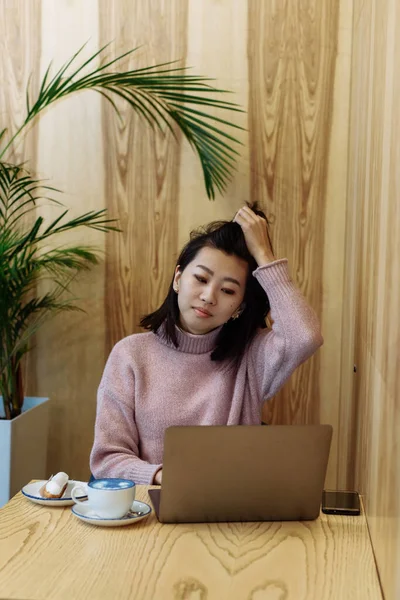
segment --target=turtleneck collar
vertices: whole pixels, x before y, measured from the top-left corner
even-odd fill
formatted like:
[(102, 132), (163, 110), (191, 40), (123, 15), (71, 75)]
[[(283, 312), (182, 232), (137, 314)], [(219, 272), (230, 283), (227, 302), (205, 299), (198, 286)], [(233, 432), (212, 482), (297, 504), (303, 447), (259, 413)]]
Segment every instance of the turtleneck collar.
[(179, 345), (177, 347), (167, 338), (165, 330), (165, 324), (163, 323), (156, 333), (157, 336), (161, 343), (180, 352), (194, 354), (202, 354), (211, 352), (216, 347), (216, 339), (222, 327), (222, 326), (219, 327), (206, 334), (198, 335), (191, 334), (182, 330), (176, 326), (175, 327), (177, 341)]

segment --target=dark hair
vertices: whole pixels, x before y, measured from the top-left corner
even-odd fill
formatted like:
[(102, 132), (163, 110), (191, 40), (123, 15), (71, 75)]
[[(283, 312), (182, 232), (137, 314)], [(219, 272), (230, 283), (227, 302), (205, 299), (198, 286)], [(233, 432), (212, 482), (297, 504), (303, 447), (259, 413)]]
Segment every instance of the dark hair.
[[(218, 249), (229, 255), (233, 255), (246, 261), (248, 265), (248, 274), (243, 302), (245, 307), (239, 318), (230, 320), (223, 325), (216, 340), (216, 346), (211, 355), (211, 360), (221, 361), (227, 358), (240, 359), (247, 345), (253, 338), (258, 328), (266, 328), (265, 320), (270, 308), (268, 296), (252, 274), (258, 265), (248, 249), (240, 225), (232, 221), (215, 221), (190, 233), (190, 239), (181, 252), (176, 264), (180, 266), (181, 272), (193, 261), (199, 251), (204, 247), (210, 247)], [(165, 336), (178, 348), (175, 326), (179, 320), (179, 310), (176, 293), (173, 289), (173, 278), (166, 297), (160, 308), (155, 311), (143, 317), (140, 322), (143, 328), (156, 332), (165, 321)], [(268, 222), (264, 213), (255, 205), (248, 205), (256, 214), (264, 218)]]

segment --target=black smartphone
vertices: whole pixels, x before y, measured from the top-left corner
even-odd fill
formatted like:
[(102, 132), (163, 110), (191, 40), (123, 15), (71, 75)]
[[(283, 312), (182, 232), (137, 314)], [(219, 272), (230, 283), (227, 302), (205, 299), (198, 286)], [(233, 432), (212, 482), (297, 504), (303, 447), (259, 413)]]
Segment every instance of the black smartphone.
[(326, 514), (341, 515), (360, 515), (360, 501), (358, 492), (354, 491), (336, 491), (324, 490), (322, 497), (322, 512)]

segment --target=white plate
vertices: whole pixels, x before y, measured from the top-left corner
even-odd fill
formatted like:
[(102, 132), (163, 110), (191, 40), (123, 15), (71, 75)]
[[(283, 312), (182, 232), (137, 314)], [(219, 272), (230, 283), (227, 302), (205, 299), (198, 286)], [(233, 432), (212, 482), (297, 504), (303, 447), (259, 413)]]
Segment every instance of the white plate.
[[(65, 492), (61, 498), (52, 499), (46, 498), (41, 496), (39, 491), (48, 480), (43, 480), (32, 483), (30, 483), (24, 486), (21, 491), (24, 496), (33, 502), (41, 505), (52, 506), (69, 506), (74, 504), (74, 501), (71, 496), (71, 491), (77, 484), (87, 490), (87, 483), (73, 480), (69, 480)], [(84, 498), (87, 496), (83, 495), (78, 498)]]
[(116, 519), (106, 519), (98, 517), (93, 510), (86, 506), (85, 503), (75, 504), (71, 510), (76, 517), (85, 522), (93, 525), (110, 527), (130, 525), (139, 521), (147, 517), (152, 511), (151, 507), (146, 503), (138, 501), (134, 501), (132, 505), (131, 510), (126, 516)]

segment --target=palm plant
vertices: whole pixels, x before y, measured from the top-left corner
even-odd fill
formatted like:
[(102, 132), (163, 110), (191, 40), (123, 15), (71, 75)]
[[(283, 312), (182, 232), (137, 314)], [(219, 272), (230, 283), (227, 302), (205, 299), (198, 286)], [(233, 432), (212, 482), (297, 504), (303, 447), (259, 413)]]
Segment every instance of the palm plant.
[[(71, 282), (77, 274), (97, 263), (99, 257), (95, 248), (85, 245), (57, 247), (54, 242), (58, 235), (73, 229), (86, 227), (104, 232), (118, 231), (116, 222), (107, 218), (104, 210), (88, 212), (76, 218), (67, 220), (68, 209), (61, 209), (60, 213), (51, 223), (45, 223), (44, 218), (35, 214), (42, 200), (62, 206), (59, 202), (46, 194), (56, 191), (39, 179), (24, 165), (5, 160), (32, 121), (51, 104), (76, 92), (91, 89), (105, 97), (121, 119), (115, 99), (122, 98), (155, 129), (170, 130), (175, 135), (180, 130), (200, 158), (207, 195), (214, 199), (216, 190), (223, 192), (234, 168), (237, 151), (231, 146), (239, 141), (225, 131), (227, 127), (238, 127), (231, 122), (211, 115), (203, 109), (212, 108), (239, 112), (239, 107), (233, 103), (215, 99), (215, 95), (224, 92), (211, 86), (207, 78), (187, 74), (184, 69), (175, 67), (170, 63), (133, 70), (110, 70), (135, 50), (126, 53), (111, 60), (102, 60), (99, 66), (91, 66), (105, 53), (105, 46), (75, 67), (83, 47), (51, 77), (51, 64), (43, 77), (36, 100), (32, 102), (28, 86), (26, 97), (27, 110), (26, 119), (6, 143), (7, 127), (0, 132), (0, 393), (3, 397), (5, 418), (10, 419), (22, 413), (23, 393), (21, 375), (21, 360), (30, 347), (31, 338), (47, 317), (60, 311), (77, 309), (74, 299), (68, 294)], [(38, 283), (47, 281), (48, 292), (39, 292)], [(27, 217), (33, 212), (33, 219)]]

